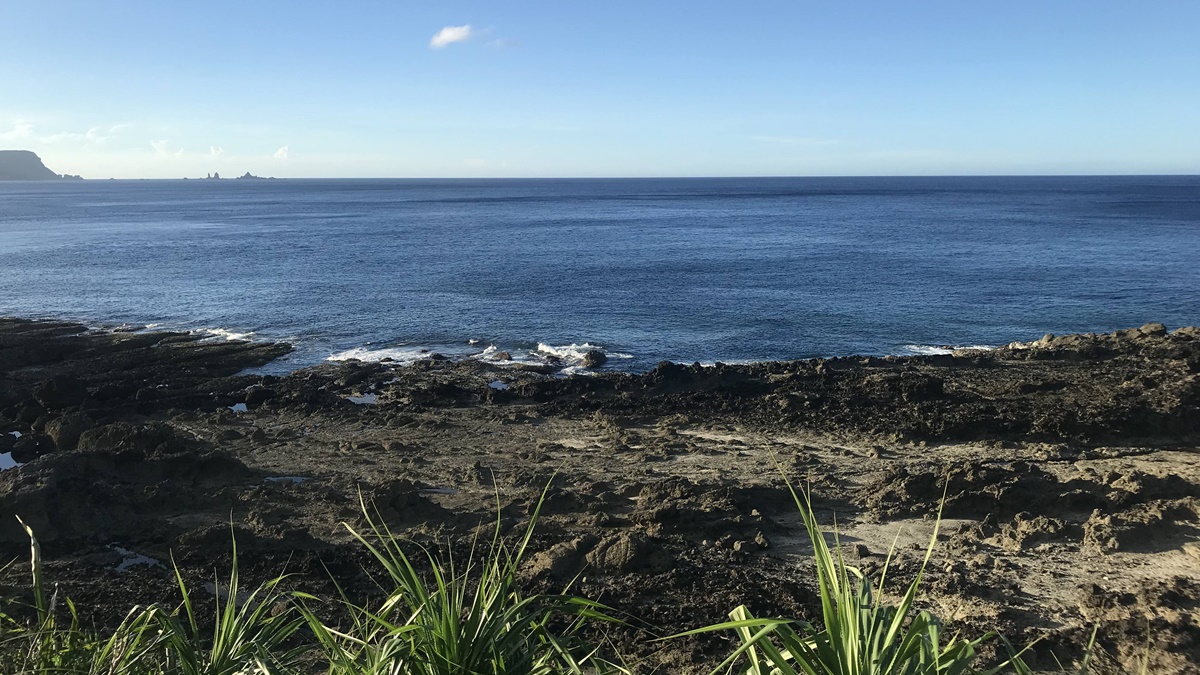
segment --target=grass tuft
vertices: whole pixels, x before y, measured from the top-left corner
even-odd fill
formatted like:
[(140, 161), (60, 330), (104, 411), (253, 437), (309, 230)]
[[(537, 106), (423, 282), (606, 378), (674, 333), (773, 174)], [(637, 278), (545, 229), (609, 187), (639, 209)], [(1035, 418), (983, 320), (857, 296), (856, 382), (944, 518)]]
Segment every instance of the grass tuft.
[[(579, 637), (579, 629), (588, 621), (615, 622), (604, 605), (567, 594), (525, 595), (519, 590), (518, 571), (526, 553), (544, 498), (544, 492), (523, 535), (511, 546), (502, 538), (499, 513), (489, 548), (478, 558), (474, 549), (461, 567), (450, 555), (443, 563), (424, 548), (420, 567), (429, 569), (426, 578), (380, 517), (359, 498), (368, 528), (363, 533), (346, 524), (347, 530), (371, 553), (393, 584), (385, 599), (375, 607), (358, 606), (341, 595), (350, 623), (344, 630), (324, 623), (311, 610), (303, 609), (308, 625), (325, 654), (331, 675), (543, 675), (628, 672), (602, 658)], [(566, 631), (553, 630), (565, 620)]]
[(828, 546), (825, 533), (817, 522), (808, 491), (799, 493), (788, 484), (812, 545), (821, 607), (822, 629), (800, 620), (754, 617), (744, 605), (730, 612), (731, 621), (679, 634), (684, 635), (730, 630), (735, 632), (741, 644), (711, 673), (732, 672), (736, 665), (744, 675), (964, 675), (970, 673), (996, 673), (1011, 665), (1009, 661), (989, 670), (974, 670), (979, 644), (995, 636), (993, 632), (974, 639), (945, 635), (942, 623), (928, 611), (916, 611), (915, 601), (940, 529), (941, 509), (921, 566), (896, 605), (884, 602), (884, 588), (895, 552), (894, 540), (877, 581), (869, 580), (859, 569), (846, 563), (836, 528), (832, 531), (833, 549)]

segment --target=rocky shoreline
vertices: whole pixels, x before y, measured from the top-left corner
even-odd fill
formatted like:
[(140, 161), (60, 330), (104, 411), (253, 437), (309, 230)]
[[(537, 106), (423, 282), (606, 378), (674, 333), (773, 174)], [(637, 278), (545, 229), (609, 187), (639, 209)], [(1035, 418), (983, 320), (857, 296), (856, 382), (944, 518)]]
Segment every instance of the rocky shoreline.
[[(699, 672), (729, 647), (720, 637), (647, 644), (645, 630), (671, 633), (722, 620), (739, 603), (759, 614), (812, 616), (814, 595), (799, 519), (784, 480), (811, 487), (820, 515), (838, 523), (847, 552), (866, 570), (876, 569), (901, 526), (900, 574), (913, 568), (945, 487), (945, 523), (923, 604), (957, 628), (1000, 631), (1018, 643), (1039, 639), (1038, 656), (1072, 656), (1098, 624), (1102, 672), (1122, 672), (1151, 646), (1151, 673), (1186, 673), (1200, 667), (1200, 329), (1151, 325), (1104, 335), (1072, 335), (946, 355), (844, 358), (703, 367), (664, 363), (644, 374), (607, 373), (561, 378), (515, 364), (430, 359), (404, 367), (352, 361), (316, 366), (282, 377), (239, 374), (288, 352), (282, 344), (217, 341), (190, 334), (99, 331), (66, 322), (0, 319), (0, 454), (19, 466), (0, 470), (0, 561), (24, 558), (28, 544), (12, 513), (38, 531), (51, 578), (79, 605), (85, 621), (111, 626), (135, 603), (175, 602), (170, 560), (200, 586), (228, 561), (231, 519), (246, 577), (267, 578), (287, 568), (296, 587), (328, 589), (331, 571), (354, 593), (372, 593), (364, 556), (337, 524), (359, 521), (359, 494), (371, 500), (395, 531), (424, 544), (468, 550), (473, 536), (499, 513), (509, 526), (526, 517), (544, 486), (551, 484), (526, 576), (530, 589), (571, 589), (635, 615), (648, 624), (608, 636), (631, 659), (672, 672)], [(25, 593), (20, 562), (0, 577), (0, 596)]]

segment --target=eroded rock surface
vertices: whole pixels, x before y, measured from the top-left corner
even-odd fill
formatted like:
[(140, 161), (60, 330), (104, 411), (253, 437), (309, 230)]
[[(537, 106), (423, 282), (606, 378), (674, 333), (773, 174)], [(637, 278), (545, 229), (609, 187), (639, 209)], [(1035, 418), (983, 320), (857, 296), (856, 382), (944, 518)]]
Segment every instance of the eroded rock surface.
[[(321, 365), (281, 377), (238, 374), (287, 352), (287, 345), (211, 340), (192, 334), (90, 331), (72, 323), (0, 320), (0, 448), (23, 465), (0, 471), (0, 561), (26, 556), (27, 543), (12, 514), (18, 514), (39, 533), (51, 578), (75, 601), (87, 622), (113, 626), (134, 603), (174, 602), (173, 580), (167, 566), (122, 566), (118, 549), (177, 564), (198, 585), (229, 560), (229, 538), (236, 534), (244, 578), (266, 579), (287, 568), (295, 585), (330, 595), (329, 571), (354, 595), (379, 592), (362, 567), (370, 562), (341, 522), (363, 531), (360, 498), (379, 522), (410, 541), (461, 560), (493, 534), (498, 513), (507, 536), (521, 532), (546, 491), (523, 577), (531, 591), (572, 590), (638, 616), (667, 634), (720, 621), (740, 603), (763, 615), (815, 615), (810, 553), (788, 484), (811, 491), (819, 518), (838, 528), (848, 556), (867, 572), (878, 572), (894, 542), (893, 579), (916, 573), (944, 494), (942, 533), (929, 570), (924, 606), (967, 633), (999, 629), (1017, 644), (1041, 638), (1033, 656), (1044, 665), (1076, 655), (1098, 621), (1101, 672), (1123, 672), (1143, 657), (1150, 630), (1151, 673), (1187, 673), (1200, 669), (1200, 461), (1200, 330), (1152, 325), (1105, 335), (1052, 336), (995, 350), (903, 358), (858, 357), (711, 367), (665, 363), (641, 375), (606, 372), (566, 379), (515, 363), (431, 359), (408, 366), (351, 362)], [(729, 643), (710, 637), (651, 644), (638, 626), (610, 635), (628, 658), (664, 672), (701, 672), (727, 653)], [(20, 591), (27, 567), (17, 564), (0, 583)]]

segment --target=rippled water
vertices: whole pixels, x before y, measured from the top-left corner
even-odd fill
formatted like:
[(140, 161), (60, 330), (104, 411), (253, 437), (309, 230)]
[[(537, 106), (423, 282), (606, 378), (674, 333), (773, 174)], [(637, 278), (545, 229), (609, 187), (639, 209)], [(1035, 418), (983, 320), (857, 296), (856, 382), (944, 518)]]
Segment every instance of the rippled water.
[(640, 370), (660, 360), (736, 361), (860, 353), (909, 353), (951, 345), (987, 345), (1037, 337), (1046, 332), (1105, 331), (1159, 320), (1173, 326), (1200, 322), (1200, 177), (1016, 177), (1012, 178), (778, 178), (764, 179), (116, 181), (0, 184), (0, 314), (67, 317), (97, 323), (153, 324), (293, 340), (299, 349), (281, 367), (304, 365), (336, 355), (410, 360), (435, 351), (454, 356), (541, 358), (555, 352), (569, 363), (593, 345), (610, 352), (610, 367)]

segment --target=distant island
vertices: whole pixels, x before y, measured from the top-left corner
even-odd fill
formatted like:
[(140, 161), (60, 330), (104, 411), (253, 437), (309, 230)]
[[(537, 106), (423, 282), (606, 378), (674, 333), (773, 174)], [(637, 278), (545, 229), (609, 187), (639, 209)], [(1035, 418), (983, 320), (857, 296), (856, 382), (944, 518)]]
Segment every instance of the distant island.
[[(246, 173), (236, 178), (238, 180), (244, 180), (248, 179), (253, 180), (274, 180), (274, 176), (270, 178), (252, 175), (250, 172), (246, 172)], [(221, 175), (218, 173), (207, 174), (204, 180), (221, 180)]]
[(65, 174), (61, 175), (55, 173), (44, 165), (41, 159), (33, 151), (19, 150), (0, 150), (0, 181), (24, 181), (47, 180), (81, 179), (81, 176)]

